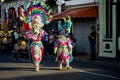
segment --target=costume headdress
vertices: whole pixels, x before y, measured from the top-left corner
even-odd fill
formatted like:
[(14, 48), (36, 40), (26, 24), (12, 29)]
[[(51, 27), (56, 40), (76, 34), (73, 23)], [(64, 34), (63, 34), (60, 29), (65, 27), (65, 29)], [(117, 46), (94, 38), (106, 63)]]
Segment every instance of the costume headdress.
[(4, 37), (2, 41), (4, 42), (2, 43), (7, 43), (7, 39), (8, 41), (7, 37)]
[(68, 17), (67, 21), (65, 17), (64, 19), (63, 17), (64, 21), (63, 25), (61, 25), (61, 29), (59, 30), (64, 31), (64, 34), (68, 35), (70, 32), (72, 26), (72, 22), (70, 17), (68, 15)]
[(51, 21), (52, 17), (50, 14), (50, 10), (51, 11), (49, 6), (46, 5), (45, 2), (40, 2), (36, 0), (37, 1), (35, 1), (32, 3), (28, 3), (28, 4), (25, 9), (24, 11), (21, 6), (20, 11), (20, 18), (24, 23), (25, 28), (28, 30), (30, 29), (30, 26), (28, 25), (33, 19), (34, 18), (37, 16), (38, 18), (39, 16), (40, 22), (44, 23), (42, 24), (47, 24)]
[(17, 26), (13, 26), (13, 28), (17, 28)]
[(24, 45), (28, 44), (24, 41), (21, 41), (22, 46), (23, 45)]

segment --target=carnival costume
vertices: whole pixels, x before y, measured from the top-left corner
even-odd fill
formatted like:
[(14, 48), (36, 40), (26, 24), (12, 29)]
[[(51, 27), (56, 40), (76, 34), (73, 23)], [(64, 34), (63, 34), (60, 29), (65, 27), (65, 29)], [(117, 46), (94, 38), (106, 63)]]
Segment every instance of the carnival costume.
[(47, 6), (44, 2), (40, 2), (36, 0), (37, 1), (32, 2), (34, 3), (29, 3), (26, 7), (25, 11), (23, 13), (23, 9), (21, 7), (20, 14), (21, 20), (25, 21), (24, 22), (24, 25), (27, 31), (26, 33), (26, 37), (30, 39), (31, 40), (30, 51), (32, 58), (35, 68), (36, 71), (39, 71), (39, 65), (41, 61), (42, 57), (44, 53), (44, 48), (42, 42), (41, 42), (44, 37), (44, 40), (46, 36), (46, 32), (41, 28), (46, 24), (47, 24), (51, 21), (52, 17), (50, 14), (50, 10), (49, 6)]
[(68, 20), (64, 19), (65, 22), (64, 23), (61, 27), (60, 31), (60, 35), (58, 37), (57, 42), (54, 48), (54, 54), (58, 54), (56, 56), (56, 62), (57, 60), (60, 64), (59, 65), (59, 69), (62, 70), (62, 64), (65, 63), (66, 65), (66, 69), (70, 69), (73, 68), (69, 65), (70, 63), (70, 61), (71, 63), (73, 59), (72, 52), (72, 44), (71, 39), (66, 37), (70, 32), (71, 27), (72, 23), (69, 16), (68, 15)]

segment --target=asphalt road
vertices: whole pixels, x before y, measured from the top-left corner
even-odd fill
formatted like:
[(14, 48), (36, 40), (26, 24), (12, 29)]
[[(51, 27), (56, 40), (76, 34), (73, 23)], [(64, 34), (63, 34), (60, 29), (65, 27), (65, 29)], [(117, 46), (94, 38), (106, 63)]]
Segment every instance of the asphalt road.
[(59, 70), (58, 69), (58, 65), (54, 60), (54, 58), (50, 57), (44, 57), (40, 65), (41, 67), (40, 66), (40, 71), (38, 72), (34, 71), (34, 69), (33, 65), (30, 61), (26, 60), (22, 60), (21, 58), (18, 62), (15, 62), (13, 58), (9, 56), (1, 55), (0, 56), (0, 80), (120, 80), (120, 68), (108, 66), (106, 66), (102, 64), (92, 64), (92, 62), (88, 63), (87, 63), (83, 61), (73, 61), (71, 64), (71, 66), (74, 68), (71, 70), (65, 70), (65, 69), (61, 71)]

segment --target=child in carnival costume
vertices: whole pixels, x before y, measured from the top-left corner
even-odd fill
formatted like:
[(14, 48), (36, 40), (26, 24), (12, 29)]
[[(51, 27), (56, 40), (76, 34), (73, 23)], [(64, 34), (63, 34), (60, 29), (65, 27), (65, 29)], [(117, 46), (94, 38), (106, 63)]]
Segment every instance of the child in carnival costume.
[(26, 33), (26, 37), (31, 40), (30, 51), (32, 58), (35, 68), (36, 71), (39, 71), (39, 65), (42, 59), (42, 57), (44, 53), (44, 48), (42, 42), (41, 42), (44, 37), (45, 40), (46, 33), (43, 29), (42, 27), (46, 24), (47, 24), (51, 21), (52, 17), (50, 14), (50, 10), (49, 6), (47, 6), (44, 2), (40, 2), (36, 0), (36, 1), (33, 2), (28, 4), (26, 7), (25, 11), (23, 11), (22, 7), (20, 10), (20, 15), (21, 19), (24, 23), (24, 27), (25, 27), (27, 31)]
[(67, 35), (71, 32), (70, 31), (72, 24), (72, 22), (69, 16), (68, 15), (68, 20), (64, 19), (65, 22), (64, 23), (61, 27), (60, 33), (58, 37), (57, 42), (54, 48), (54, 54), (56, 54), (56, 61), (60, 62), (59, 63), (59, 69), (62, 70), (63, 69), (62, 65), (63, 63), (66, 64), (66, 68), (67, 70), (72, 68), (70, 65), (70, 61), (71, 63), (73, 59), (72, 52), (72, 46), (71, 39), (65, 36), (69, 36)]

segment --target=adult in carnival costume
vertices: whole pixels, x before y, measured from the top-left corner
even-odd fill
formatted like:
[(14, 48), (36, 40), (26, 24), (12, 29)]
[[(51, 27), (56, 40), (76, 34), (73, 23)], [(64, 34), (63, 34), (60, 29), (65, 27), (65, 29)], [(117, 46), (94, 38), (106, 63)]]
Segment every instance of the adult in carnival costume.
[(72, 22), (69, 16), (68, 15), (68, 19), (67, 21), (64, 17), (64, 23), (61, 27), (59, 36), (58, 37), (57, 42), (54, 48), (54, 54), (56, 54), (56, 61), (60, 62), (59, 63), (59, 69), (62, 70), (63, 68), (62, 64), (64, 64), (62, 63), (66, 64), (66, 68), (67, 70), (72, 68), (70, 65), (70, 61), (71, 63), (73, 59), (72, 52), (72, 44), (71, 39), (67, 37), (69, 34), (71, 29), (72, 23)]
[(41, 41), (43, 40), (41, 39), (45, 39), (46, 35), (46, 33), (43, 29), (42, 27), (46, 24), (47, 24), (51, 21), (52, 17), (50, 14), (50, 10), (49, 6), (47, 6), (44, 2), (40, 2), (36, 0), (36, 1), (29, 3), (28, 4), (26, 7), (26, 8), (24, 11), (21, 7), (20, 10), (20, 17), (23, 22), (24, 22), (24, 26), (26, 29), (26, 37), (31, 40), (30, 51), (30, 55), (31, 53), (32, 58), (35, 68), (36, 71), (39, 71), (39, 65), (41, 61), (42, 57), (44, 53), (44, 49), (43, 45)]

